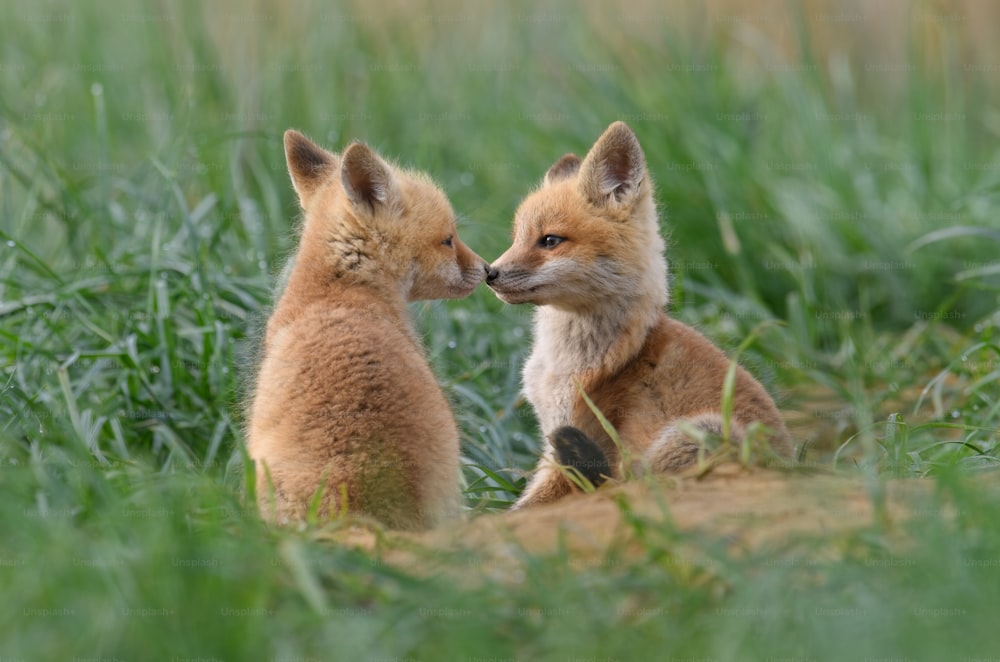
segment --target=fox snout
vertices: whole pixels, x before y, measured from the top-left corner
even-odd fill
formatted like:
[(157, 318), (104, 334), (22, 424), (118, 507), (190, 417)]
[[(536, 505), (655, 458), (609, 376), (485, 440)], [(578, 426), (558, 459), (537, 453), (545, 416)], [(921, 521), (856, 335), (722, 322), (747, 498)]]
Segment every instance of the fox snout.
[(511, 278), (518, 272), (525, 272), (526, 270), (522, 262), (514, 253), (514, 248), (512, 247), (507, 251), (498, 257), (491, 263), (486, 265), (485, 283), (499, 294), (501, 290), (505, 290), (510, 285)]
[(500, 265), (499, 260), (491, 264), (487, 264), (485, 276), (484, 280), (489, 287), (499, 294), (505, 287), (506, 283), (504, 282), (509, 276), (509, 270), (505, 269)]
[(456, 238), (455, 243), (459, 280), (455, 289), (448, 298), (458, 298), (466, 296), (472, 292), (478, 284), (484, 281), (488, 274), (490, 266), (488, 262), (470, 249)]
[(476, 253), (456, 237), (454, 240), (456, 247), (458, 262), (464, 277), (468, 281), (473, 281), (477, 284), (483, 281), (488, 276), (490, 265), (487, 261)]
[(485, 282), (502, 301), (509, 304), (532, 303), (537, 303), (537, 292), (541, 283), (538, 273), (530, 271), (520, 266), (504, 266), (499, 259), (494, 265), (487, 265), (485, 276)]

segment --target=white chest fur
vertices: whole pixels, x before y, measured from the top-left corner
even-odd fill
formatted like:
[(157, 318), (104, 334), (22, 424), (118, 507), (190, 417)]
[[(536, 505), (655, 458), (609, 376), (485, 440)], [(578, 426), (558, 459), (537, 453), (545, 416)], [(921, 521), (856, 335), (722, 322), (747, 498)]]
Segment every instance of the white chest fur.
[(560, 426), (571, 424), (574, 403), (577, 390), (575, 383), (585, 371), (600, 364), (602, 353), (614, 339), (614, 333), (608, 333), (590, 320), (585, 320), (575, 315), (546, 307), (539, 308), (535, 317), (533, 350), (525, 365), (523, 375), (524, 393), (533, 406), (543, 434), (547, 435)]
[(524, 393), (534, 409), (542, 432), (545, 437), (560, 426), (567, 425), (571, 423), (574, 390), (573, 379), (574, 375), (570, 372), (559, 369), (550, 362), (537, 345), (525, 365), (523, 376)]
[(574, 404), (578, 392), (576, 383), (586, 374), (612, 374), (639, 352), (649, 330), (659, 318), (661, 308), (641, 300), (635, 301), (623, 300), (587, 315), (554, 309), (550, 306), (540, 306), (535, 315), (533, 350), (525, 365), (523, 375), (524, 393), (535, 409), (543, 434), (547, 435), (560, 426), (571, 424)]

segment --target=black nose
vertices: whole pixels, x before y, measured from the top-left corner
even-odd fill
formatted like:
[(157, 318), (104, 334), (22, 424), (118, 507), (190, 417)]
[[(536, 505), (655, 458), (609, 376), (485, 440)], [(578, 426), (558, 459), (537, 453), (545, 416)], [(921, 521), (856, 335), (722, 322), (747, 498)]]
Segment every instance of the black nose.
[(489, 283), (493, 282), (501, 274), (498, 270), (489, 265), (484, 265), (487, 273), (486, 282)]

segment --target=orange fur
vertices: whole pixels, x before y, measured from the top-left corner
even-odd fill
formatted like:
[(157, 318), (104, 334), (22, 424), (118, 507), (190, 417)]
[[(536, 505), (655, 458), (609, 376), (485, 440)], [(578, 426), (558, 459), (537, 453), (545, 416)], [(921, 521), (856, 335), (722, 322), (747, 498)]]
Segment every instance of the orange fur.
[[(723, 352), (695, 330), (665, 315), (664, 309), (668, 302), (667, 270), (651, 181), (640, 144), (627, 124), (612, 123), (583, 160), (568, 153), (549, 169), (540, 188), (524, 200), (515, 214), (513, 246), (494, 262), (486, 281), (504, 302), (537, 304), (533, 350), (523, 370), (524, 391), (535, 410), (546, 438), (563, 425), (579, 428), (603, 449), (615, 474), (621, 476), (619, 453), (577, 392), (577, 381), (614, 425), (631, 454), (644, 469), (673, 472), (693, 463), (698, 445), (684, 433), (684, 422), (711, 434), (722, 430), (721, 405), (723, 384), (729, 361)], [(772, 447), (782, 454), (791, 454), (791, 442), (775, 404), (762, 386), (744, 369), (737, 368), (731, 433), (737, 440), (751, 422), (766, 425)], [(556, 500), (574, 489), (553, 464), (553, 449), (549, 444), (526, 491), (518, 502), (519, 507)]]
[(303, 518), (314, 496), (321, 492), (320, 513), (328, 517), (342, 511), (371, 516), (394, 528), (425, 528), (457, 514), (460, 507), (459, 436), (451, 409), (432, 372), (406, 309), (408, 300), (466, 297), (485, 276), (485, 262), (458, 240), (453, 213), (446, 197), (425, 175), (391, 166), (363, 144), (351, 144), (341, 156), (322, 150), (296, 131), (285, 133), (285, 149), (290, 175), (306, 217), (299, 245), (283, 291), (267, 324), (262, 359), (250, 411), (247, 433), (250, 457), (256, 462), (258, 502), (263, 517), (280, 523)]

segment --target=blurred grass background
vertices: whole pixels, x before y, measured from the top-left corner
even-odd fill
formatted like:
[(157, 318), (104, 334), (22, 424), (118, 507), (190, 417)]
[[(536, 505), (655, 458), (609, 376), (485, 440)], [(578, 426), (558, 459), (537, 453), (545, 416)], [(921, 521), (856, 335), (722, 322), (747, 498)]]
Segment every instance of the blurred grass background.
[[(503, 603), (500, 583), (467, 593), (406, 577), (350, 554), (258, 528), (240, 503), (242, 381), (253, 362), (253, 329), (266, 319), (271, 283), (295, 242), (296, 203), (285, 170), (280, 134), (294, 126), (334, 150), (357, 138), (439, 180), (462, 218), (462, 239), (489, 260), (506, 249), (513, 209), (554, 160), (567, 151), (584, 153), (610, 121), (622, 118), (638, 132), (658, 191), (673, 278), (673, 313), (732, 349), (761, 322), (777, 319), (741, 359), (778, 395), (807, 464), (860, 467), (875, 477), (935, 475), (995, 466), (998, 457), (1000, 278), (1000, 103), (999, 5), (983, 2), (632, 2), (622, 8), (599, 2), (315, 2), (6, 2), (0, 29), (0, 321), (3, 396), (0, 402), (0, 484), (6, 492), (0, 574), (31, 613), (11, 613), (2, 624), (11, 657), (142, 650), (126, 624), (226, 624), (218, 630), (164, 626), (154, 640), (185, 655), (310, 655), (330, 642), (352, 641), (363, 652), (391, 625), (401, 638), (378, 649), (388, 656), (469, 655), (478, 636), (514, 657), (549, 656), (565, 641), (518, 606), (594, 600), (586, 582), (607, 598), (639, 581), (711, 607), (780, 589), (768, 578), (731, 587), (714, 564), (712, 588), (657, 565), (606, 576), (568, 577), (564, 559), (538, 560), (539, 581)], [(470, 508), (499, 508), (513, 499), (538, 450), (534, 419), (518, 393), (520, 365), (530, 346), (530, 309), (503, 306), (483, 287), (466, 301), (414, 305), (429, 353), (462, 423)], [(896, 626), (903, 634), (880, 650), (931, 660), (933, 628), (901, 616), (899, 621), (832, 622), (835, 634)], [(684, 651), (734, 660), (709, 632), (717, 625), (732, 635), (739, 623), (704, 621), (693, 618), (658, 631), (648, 622), (649, 647), (685, 632)], [(962, 530), (930, 545), (965, 558), (997, 557), (996, 536), (976, 537), (995, 509), (973, 506)], [(180, 600), (281, 611), (272, 641), (244, 620), (198, 619), (175, 605)], [(761, 655), (797, 654), (832, 660), (816, 640), (779, 643), (783, 628), (819, 631), (786, 613), (759, 637)], [(479, 616), (431, 628), (408, 612), (442, 590), (440, 600), (474, 605)], [(70, 600), (79, 615), (107, 610), (77, 647), (45, 638), (78, 622), (38, 613)], [(598, 610), (565, 631), (587, 643), (623, 620)], [(114, 618), (123, 609), (162, 603), (180, 611), (170, 618)], [(898, 607), (907, 604), (905, 567), (881, 579)], [(320, 586), (352, 618), (326, 619), (311, 587)], [(953, 589), (962, 597), (983, 579), (967, 569)], [(203, 574), (166, 559), (218, 559)], [(860, 576), (838, 565), (826, 577), (847, 587)], [(66, 564), (65, 549), (102, 563)], [(733, 573), (754, 560), (719, 559)], [(288, 558), (317, 572), (289, 573)], [(979, 634), (978, 613), (970, 613), (967, 632)]]

